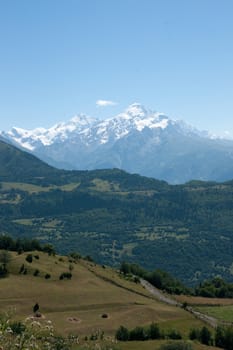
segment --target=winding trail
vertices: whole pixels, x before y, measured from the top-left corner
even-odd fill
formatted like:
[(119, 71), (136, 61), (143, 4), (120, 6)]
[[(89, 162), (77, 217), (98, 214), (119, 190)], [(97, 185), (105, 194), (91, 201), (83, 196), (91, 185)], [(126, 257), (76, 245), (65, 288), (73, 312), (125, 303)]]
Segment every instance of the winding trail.
[(170, 305), (182, 307), (182, 304), (176, 301), (169, 296), (168, 296), (152, 285), (152, 284), (145, 280), (141, 278), (140, 281), (141, 285), (152, 294), (159, 300), (165, 303)]
[[(170, 297), (169, 295), (165, 294), (155, 287), (152, 284), (145, 280), (141, 278), (140, 281), (141, 285), (160, 301), (164, 302), (164, 303), (182, 308), (184, 306), (183, 305)], [(190, 306), (188, 306), (184, 309), (194, 315), (197, 318), (203, 321), (209, 325), (214, 328), (216, 328), (218, 324), (218, 320), (215, 318), (199, 312), (195, 310)]]

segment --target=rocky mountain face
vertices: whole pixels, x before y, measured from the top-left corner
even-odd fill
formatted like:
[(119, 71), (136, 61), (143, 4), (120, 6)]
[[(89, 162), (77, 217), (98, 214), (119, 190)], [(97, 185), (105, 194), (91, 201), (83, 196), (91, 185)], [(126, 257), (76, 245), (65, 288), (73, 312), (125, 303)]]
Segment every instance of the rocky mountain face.
[(168, 181), (173, 184), (186, 182), (193, 179), (220, 181), (228, 180), (233, 178), (233, 141), (212, 138), (207, 132), (202, 132), (188, 125), (182, 121), (175, 121), (163, 114), (148, 110), (136, 103), (131, 105), (122, 113), (114, 117), (103, 120), (91, 118), (82, 114), (74, 117), (66, 123), (60, 123), (48, 129), (40, 128), (32, 130), (27, 130), (13, 127), (10, 131), (1, 133), (1, 137), (11, 143), (29, 151), (49, 164), (59, 168), (81, 170), (89, 169), (118, 168), (131, 172)]

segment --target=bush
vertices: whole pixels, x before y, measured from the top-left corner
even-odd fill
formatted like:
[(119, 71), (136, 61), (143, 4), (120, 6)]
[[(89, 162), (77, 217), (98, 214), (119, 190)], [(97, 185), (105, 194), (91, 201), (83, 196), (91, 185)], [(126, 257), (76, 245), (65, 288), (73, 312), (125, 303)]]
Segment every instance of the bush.
[(207, 327), (205, 326), (203, 326), (200, 332), (200, 342), (203, 344), (207, 345), (211, 345), (212, 342), (211, 333)]
[(126, 327), (122, 326), (120, 326), (116, 332), (115, 336), (117, 340), (121, 341), (125, 341), (129, 340), (129, 331)]
[(38, 276), (39, 275), (39, 271), (40, 270), (36, 269), (33, 274), (34, 276)]
[(193, 349), (192, 345), (188, 342), (182, 341), (175, 341), (173, 342), (169, 342), (162, 345), (161, 345), (159, 349), (162, 350), (193, 350)]
[(42, 251), (48, 253), (49, 256), (53, 255), (54, 257), (56, 253), (56, 252), (53, 246), (54, 245), (49, 244), (45, 244), (42, 250), (44, 250)]
[[(163, 333), (160, 330), (158, 325), (154, 323), (150, 323), (152, 324), (148, 327), (143, 328), (139, 326), (131, 330), (129, 330), (126, 328), (122, 326), (117, 330), (116, 335), (116, 339), (120, 340), (124, 340), (117, 337), (124, 338), (126, 340), (135, 341), (133, 340), (142, 341), (152, 339), (163, 339), (164, 337)], [(174, 331), (176, 334), (178, 334), (178, 332)]]
[(32, 263), (33, 259), (33, 258), (32, 254), (28, 254), (25, 259), (27, 262)]
[(170, 339), (177, 340), (182, 339), (182, 337), (179, 331), (175, 330), (171, 330), (167, 333), (167, 337)]
[(149, 339), (159, 339), (163, 337), (159, 328), (158, 324), (154, 323), (152, 323), (149, 327), (148, 331), (148, 335)]
[(148, 339), (148, 337), (143, 327), (139, 327), (139, 326), (131, 330), (129, 336), (129, 340), (133, 340), (142, 341)]
[(18, 335), (23, 333), (25, 331), (26, 327), (23, 323), (19, 321), (20, 322), (14, 322), (10, 324), (10, 327), (12, 331), (14, 334), (18, 334)]
[(72, 277), (72, 273), (70, 272), (64, 272), (60, 275), (59, 279), (61, 280), (66, 279), (71, 279)]
[(227, 350), (232, 350), (233, 348), (233, 329), (231, 326), (225, 327), (221, 326), (221, 327), (218, 326), (216, 330), (215, 337), (215, 345), (221, 348), (223, 348)]
[(200, 330), (196, 328), (194, 328), (190, 330), (189, 335), (189, 339), (192, 340), (200, 340)]
[(208, 345), (212, 345), (213, 341), (212, 339), (211, 332), (209, 330), (206, 326), (204, 326), (200, 329), (191, 329), (189, 335), (189, 339), (194, 340), (196, 339), (197, 340), (203, 344)]
[(45, 279), (50, 279), (51, 277), (51, 275), (47, 273), (46, 272)]

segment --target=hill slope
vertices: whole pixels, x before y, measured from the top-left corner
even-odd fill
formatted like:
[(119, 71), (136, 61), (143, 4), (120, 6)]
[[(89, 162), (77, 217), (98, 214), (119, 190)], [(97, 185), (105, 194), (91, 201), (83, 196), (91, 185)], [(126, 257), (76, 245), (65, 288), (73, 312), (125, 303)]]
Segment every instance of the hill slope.
[[(45, 321), (51, 320), (58, 332), (67, 335), (71, 333), (77, 334), (81, 337), (89, 336), (99, 330), (104, 331), (105, 335), (114, 335), (116, 330), (122, 323), (130, 328), (155, 322), (160, 323), (164, 329), (175, 328), (187, 336), (189, 328), (196, 326), (201, 326), (201, 322), (188, 313), (181, 309), (158, 302), (141, 286), (133, 282), (127, 281), (119, 276), (117, 272), (109, 268), (104, 268), (86, 261), (57, 256), (50, 256), (41, 252), (31, 252), (34, 257), (31, 264), (25, 260), (27, 253), (19, 255), (11, 253), (12, 259), (9, 266), (11, 272), (9, 277), (1, 279), (1, 289), (0, 306), (2, 311), (16, 309), (16, 318), (21, 320), (33, 315), (32, 309), (35, 303), (39, 304), (40, 311)], [(59, 280), (60, 274), (68, 270), (72, 265), (72, 280)], [(19, 273), (22, 263), (28, 274)], [(49, 279), (43, 278), (47, 272), (51, 275)], [(39, 271), (38, 275), (34, 276), (35, 269)], [(108, 317), (101, 317), (104, 313)]]
[[(13, 235), (15, 237), (36, 237), (42, 241), (52, 243), (60, 253), (78, 251), (83, 255), (90, 255), (99, 263), (118, 266), (121, 261), (137, 262), (148, 269), (162, 268), (183, 280), (187, 284), (195, 284), (203, 279), (218, 275), (232, 281), (233, 231), (232, 217), (233, 213), (233, 182), (222, 183), (196, 182), (173, 186), (163, 182), (135, 175), (131, 175), (117, 169), (92, 171), (59, 171), (49, 167), (33, 157), (27, 155), (6, 145), (9, 164), (5, 169), (4, 146), (0, 158), (0, 185), (0, 233)], [(18, 173), (13, 171), (16, 163), (18, 167)], [(24, 163), (25, 155), (28, 163)]]

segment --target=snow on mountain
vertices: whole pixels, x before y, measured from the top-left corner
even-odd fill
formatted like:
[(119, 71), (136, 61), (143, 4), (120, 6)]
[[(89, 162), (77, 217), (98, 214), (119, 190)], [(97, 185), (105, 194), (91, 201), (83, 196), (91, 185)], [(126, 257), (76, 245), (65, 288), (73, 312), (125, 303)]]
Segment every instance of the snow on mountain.
[(135, 102), (118, 115), (104, 119), (95, 119), (82, 114), (74, 117), (67, 122), (61, 122), (47, 129), (43, 128), (37, 128), (32, 131), (14, 127), (9, 132), (2, 132), (0, 136), (6, 140), (26, 149), (41, 159), (54, 166), (67, 169), (85, 169), (120, 168), (130, 172), (135, 172), (143, 175), (165, 180), (171, 183), (181, 183), (192, 179), (209, 180), (225, 180), (233, 178), (233, 166), (232, 162), (233, 152), (233, 141), (214, 139), (212, 135), (205, 131), (200, 131), (180, 120), (173, 120), (162, 113), (152, 111)]
[(79, 133), (94, 124), (96, 120), (83, 114), (75, 116), (71, 119), (67, 123), (63, 122), (56, 124), (48, 129), (42, 128), (38, 128), (30, 130), (14, 127), (10, 131), (1, 133), (4, 138), (10, 139), (17, 143), (21, 146), (31, 151), (42, 145), (47, 147), (57, 141), (63, 142), (69, 138), (72, 133)]
[[(140, 132), (145, 128), (154, 129), (165, 129), (170, 124), (180, 124), (177, 122), (173, 121), (166, 116), (164, 114), (150, 111), (138, 103), (134, 103), (127, 108), (124, 112), (114, 117), (108, 118), (104, 120), (100, 120), (89, 117), (83, 114), (75, 116), (67, 122), (62, 122), (55, 125), (48, 129), (42, 128), (38, 128), (31, 130), (26, 130), (21, 128), (13, 127), (9, 132), (2, 132), (2, 136), (12, 140), (28, 150), (32, 151), (41, 146), (49, 146), (56, 142), (60, 142), (63, 143), (71, 138), (79, 136), (83, 144), (89, 145), (94, 143), (103, 144), (117, 140), (129, 134), (132, 130), (136, 130)], [(188, 130), (194, 132), (192, 128), (183, 123), (182, 128), (187, 131)]]

